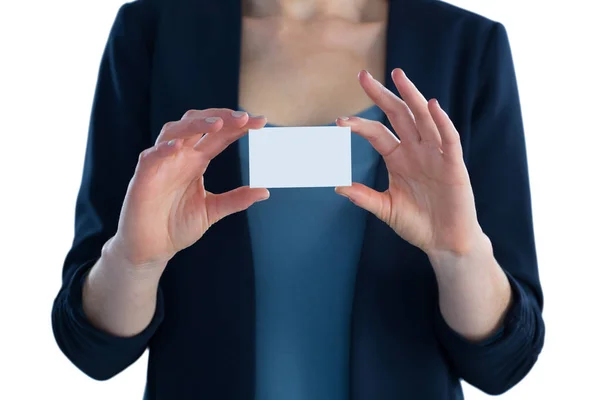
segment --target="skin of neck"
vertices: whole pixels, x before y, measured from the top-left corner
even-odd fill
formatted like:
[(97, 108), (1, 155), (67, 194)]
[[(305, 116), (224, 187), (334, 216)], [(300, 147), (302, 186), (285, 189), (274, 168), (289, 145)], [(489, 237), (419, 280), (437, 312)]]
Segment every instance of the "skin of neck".
[(278, 17), (300, 21), (308, 21), (320, 19), (342, 19), (351, 22), (362, 22), (382, 19), (387, 5), (387, 0), (246, 0), (244, 5), (246, 11), (246, 15), (254, 17)]

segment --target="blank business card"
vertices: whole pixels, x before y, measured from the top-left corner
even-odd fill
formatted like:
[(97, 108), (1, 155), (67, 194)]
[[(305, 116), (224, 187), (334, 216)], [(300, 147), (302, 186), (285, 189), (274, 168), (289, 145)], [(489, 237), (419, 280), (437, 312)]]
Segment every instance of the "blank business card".
[(351, 164), (351, 132), (349, 127), (325, 126), (323, 127), (278, 127), (249, 130), (249, 179), (250, 187), (257, 188), (286, 188), (350, 186), (352, 177)]

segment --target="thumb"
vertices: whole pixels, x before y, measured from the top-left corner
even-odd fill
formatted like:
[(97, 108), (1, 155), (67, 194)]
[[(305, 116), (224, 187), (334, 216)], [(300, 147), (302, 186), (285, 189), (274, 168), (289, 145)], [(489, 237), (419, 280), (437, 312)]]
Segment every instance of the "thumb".
[(380, 219), (384, 221), (384, 222), (388, 220), (389, 208), (389, 197), (384, 193), (379, 192), (359, 183), (352, 183), (352, 186), (336, 187), (335, 192), (345, 197), (358, 206), (370, 212)]
[(270, 195), (269, 190), (262, 188), (252, 188), (245, 186), (220, 194), (214, 194), (207, 192), (206, 203), (209, 227), (210, 226), (229, 215), (248, 209), (254, 203), (268, 199)]

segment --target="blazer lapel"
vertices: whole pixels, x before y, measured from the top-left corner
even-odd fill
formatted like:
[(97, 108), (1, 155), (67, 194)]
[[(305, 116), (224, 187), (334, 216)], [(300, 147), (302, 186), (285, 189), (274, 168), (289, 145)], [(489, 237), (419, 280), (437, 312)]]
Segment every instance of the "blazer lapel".
[[(354, 400), (363, 400), (380, 397), (376, 394), (386, 393), (386, 396), (393, 392), (390, 387), (385, 387), (380, 377), (385, 375), (385, 366), (378, 364), (372, 354), (377, 329), (371, 322), (378, 319), (377, 314), (382, 311), (373, 306), (378, 295), (376, 277), (384, 274), (373, 272), (392, 268), (399, 263), (398, 243), (402, 242), (388, 226), (370, 213), (366, 224), (362, 250), (356, 277), (352, 314), (350, 358), (350, 398)], [(397, 67), (407, 68), (408, 57), (406, 27), (409, 22), (406, 17), (405, 8), (406, 0), (390, 1), (389, 5), (386, 44), (386, 71), (385, 86), (398, 96), (398, 92), (391, 78), (391, 71)], [(382, 157), (380, 157), (374, 189), (378, 191), (385, 191), (389, 184), (387, 169)], [(382, 123), (394, 132), (387, 115)]]
[[(210, 228), (200, 241), (178, 254), (190, 268), (166, 271), (162, 281), (170, 294), (169, 307), (174, 307), (171, 316), (179, 312), (175, 307), (189, 309), (193, 319), (202, 318), (202, 333), (194, 332), (188, 333), (212, 337), (207, 343), (199, 342), (189, 357), (194, 357), (196, 352), (209, 360), (213, 357), (211, 374), (217, 377), (227, 377), (233, 384), (225, 384), (217, 397), (250, 399), (254, 397), (255, 343), (255, 284), (247, 214), (243, 212), (226, 217)], [(157, 58), (154, 64), (152, 102), (153, 113), (152, 130), (157, 133), (165, 122), (179, 119), (188, 109), (224, 108), (237, 109), (240, 59), (241, 29), (241, 2), (237, 0), (193, 0), (168, 3), (161, 14), (157, 29), (158, 35), (155, 43)], [(216, 193), (222, 193), (238, 187), (242, 184), (238, 144), (234, 142), (211, 162), (203, 177), (206, 190)]]

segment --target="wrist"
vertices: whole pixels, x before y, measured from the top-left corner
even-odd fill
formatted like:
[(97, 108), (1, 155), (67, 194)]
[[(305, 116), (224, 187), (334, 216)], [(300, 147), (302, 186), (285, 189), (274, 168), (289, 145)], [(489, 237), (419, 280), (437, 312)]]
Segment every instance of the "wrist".
[(131, 254), (130, 246), (117, 234), (109, 239), (104, 245), (102, 249), (102, 256), (115, 261), (124, 268), (142, 272), (150, 270), (149, 271), (163, 270), (166, 266), (169, 260), (170, 259), (157, 259), (149, 261), (147, 258), (132, 257)]
[(107, 274), (112, 275), (118, 274), (123, 279), (128, 280), (132, 280), (136, 282), (147, 282), (151, 283), (155, 282), (157, 284), (166, 266), (168, 261), (159, 261), (140, 263), (136, 263), (127, 257), (126, 245), (119, 240), (117, 236), (114, 236), (106, 242), (102, 249), (100, 262), (98, 264)]
[(511, 302), (512, 292), (508, 279), (504, 271), (494, 257), (492, 244), (488, 236), (481, 236), (473, 247), (471, 251), (459, 254), (451, 251), (439, 251), (427, 253), (434, 271), (438, 287), (440, 311), (448, 325), (459, 334), (469, 340), (478, 341), (486, 338), (498, 329), (503, 322), (504, 316)]
[(490, 268), (494, 269), (498, 268), (494, 255), (491, 240), (483, 233), (473, 239), (468, 251), (457, 252), (452, 250), (431, 250), (426, 253), (438, 280), (454, 280), (462, 276), (485, 275), (490, 272)]
[(83, 310), (92, 325), (110, 334), (121, 337), (131, 337), (141, 332), (151, 321), (155, 311), (160, 278), (163, 270), (160, 265), (154, 265), (150, 268), (138, 268), (123, 257), (112, 238), (103, 247), (101, 256), (86, 276), (82, 291), (82, 302)]

